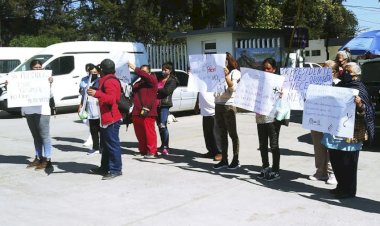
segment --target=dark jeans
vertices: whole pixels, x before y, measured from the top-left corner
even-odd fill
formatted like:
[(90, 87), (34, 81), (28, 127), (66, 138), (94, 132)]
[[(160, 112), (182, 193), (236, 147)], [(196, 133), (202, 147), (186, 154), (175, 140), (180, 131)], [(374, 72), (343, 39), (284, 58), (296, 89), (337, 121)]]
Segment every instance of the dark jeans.
[(215, 107), (215, 117), (217, 125), (219, 129), (222, 155), (222, 161), (228, 162), (228, 135), (232, 138), (233, 156), (234, 159), (238, 160), (239, 156), (239, 140), (237, 132), (236, 121), (236, 107), (228, 105), (224, 105), (216, 104)]
[(106, 171), (112, 173), (122, 172), (121, 171), (122, 168), (121, 153), (119, 134), (119, 131), (121, 123), (122, 122), (116, 122), (106, 127), (108, 128), (100, 128), (100, 145), (103, 149), (102, 151), (101, 164), (101, 168)]
[(209, 153), (213, 155), (220, 154), (220, 151), (218, 147), (216, 137), (219, 134), (216, 134), (215, 123), (215, 117), (213, 116), (203, 116), (202, 120), (203, 132), (206, 147)]
[(100, 119), (89, 119), (89, 123), (90, 131), (93, 143), (93, 149), (95, 150), (99, 150), (99, 141), (100, 123)]
[(161, 148), (169, 148), (169, 132), (167, 126), (168, 117), (170, 113), (169, 111), (169, 107), (160, 107), (158, 108), (157, 127), (158, 125), (161, 141)]
[(357, 170), (359, 154), (359, 151), (347, 151), (333, 150), (329, 149), (330, 160), (336, 179), (338, 183), (337, 186), (337, 190), (354, 195), (356, 195), (357, 185)]
[(257, 124), (258, 135), (259, 139), (259, 143), (262, 160), (262, 167), (265, 168), (271, 166), (269, 165), (268, 150), (268, 139), (269, 137), (271, 151), (273, 159), (272, 170), (278, 173), (279, 169), (280, 160), (279, 141), (279, 136), (281, 125), (279, 122), (274, 122), (272, 123)]

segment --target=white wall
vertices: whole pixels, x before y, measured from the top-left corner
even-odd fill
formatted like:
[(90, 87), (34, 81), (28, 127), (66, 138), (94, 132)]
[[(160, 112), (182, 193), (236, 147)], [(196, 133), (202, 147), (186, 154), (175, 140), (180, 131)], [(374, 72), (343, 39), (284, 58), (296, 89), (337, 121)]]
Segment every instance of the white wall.
[(222, 53), (229, 52), (234, 55), (234, 49), (235, 51), (234, 42), (232, 39), (232, 34), (230, 33), (215, 33), (213, 34), (197, 35), (187, 37), (187, 49), (188, 55), (201, 54), (203, 54), (203, 43), (206, 42), (215, 41), (216, 43), (216, 49), (217, 53)]
[[(309, 40), (309, 47), (305, 48), (304, 51), (304, 56), (306, 51), (309, 51), (310, 56), (305, 56), (305, 62), (307, 62), (322, 63), (326, 61), (326, 56), (327, 58), (326, 51), (324, 46), (325, 40), (323, 39), (320, 39), (316, 40)], [(312, 51), (314, 50), (319, 50), (320, 52), (320, 56), (312, 56)]]

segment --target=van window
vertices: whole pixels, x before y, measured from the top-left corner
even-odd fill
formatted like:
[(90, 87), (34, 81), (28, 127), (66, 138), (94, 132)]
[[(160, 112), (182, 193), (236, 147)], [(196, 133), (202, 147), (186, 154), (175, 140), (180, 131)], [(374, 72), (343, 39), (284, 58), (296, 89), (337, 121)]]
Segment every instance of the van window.
[(48, 64), (45, 68), (45, 69), (50, 70), (52, 70), (53, 75), (55, 76), (59, 75), (68, 74), (72, 71), (74, 70), (74, 56), (63, 56), (65, 57), (60, 57), (54, 60)]
[(17, 68), (15, 71), (20, 71), (31, 70), (30, 65), (30, 63), (34, 60), (39, 60), (43, 63), (45, 62), (53, 56), (51, 55), (37, 55), (35, 56), (34, 56), (19, 66)]
[(17, 60), (10, 60), (6, 59), (8, 60), (0, 60), (0, 73), (8, 73), (18, 66), (21, 62), (22, 61), (15, 59)]
[(180, 72), (176, 72), (176, 75), (179, 81), (179, 86), (187, 86), (188, 82), (188, 75), (186, 73)]

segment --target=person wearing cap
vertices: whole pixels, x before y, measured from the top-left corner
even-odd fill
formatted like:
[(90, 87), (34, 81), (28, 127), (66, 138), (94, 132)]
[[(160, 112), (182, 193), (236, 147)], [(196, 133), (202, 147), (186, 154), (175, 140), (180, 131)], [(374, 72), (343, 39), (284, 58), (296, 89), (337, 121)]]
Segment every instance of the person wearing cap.
[(119, 134), (120, 126), (122, 122), (122, 116), (119, 111), (117, 102), (120, 98), (121, 89), (120, 82), (115, 75), (115, 63), (109, 59), (104, 59), (99, 66), (100, 70), (99, 89), (88, 88), (87, 94), (98, 99), (101, 117), (100, 140), (100, 145), (102, 149), (101, 166), (96, 168), (91, 169), (89, 173), (103, 175), (103, 180), (113, 179), (114, 178), (122, 175), (122, 169), (121, 152)]

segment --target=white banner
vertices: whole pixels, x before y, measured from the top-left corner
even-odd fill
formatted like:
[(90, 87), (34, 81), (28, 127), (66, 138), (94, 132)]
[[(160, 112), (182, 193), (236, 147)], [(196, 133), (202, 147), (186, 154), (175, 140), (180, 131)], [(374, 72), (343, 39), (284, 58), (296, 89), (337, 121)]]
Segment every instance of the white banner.
[(241, 68), (241, 73), (242, 77), (237, 88), (234, 100), (234, 105), (241, 108), (258, 113), (262, 115), (266, 115), (274, 117), (275, 109), (276, 102), (279, 97), (279, 92), (282, 86), (284, 81), (284, 77), (282, 76), (266, 72), (248, 68)]
[(189, 77), (188, 88), (189, 91), (202, 92), (211, 92), (224, 91), (225, 80), (224, 71), (226, 58), (226, 54), (206, 54), (202, 55), (189, 55), (189, 59), (191, 74)]
[(124, 84), (129, 84), (131, 81), (131, 77), (129, 68), (127, 62), (128, 64), (129, 59), (128, 58), (128, 54), (125, 52), (119, 51), (121, 52), (111, 52), (111, 56), (110, 58), (114, 61), (115, 65), (116, 73), (115, 73), (117, 78)]
[(281, 68), (279, 73), (285, 77), (283, 88), (283, 98), (289, 103), (292, 110), (304, 110), (304, 102), (306, 94), (307, 89), (310, 84), (324, 85), (331, 86), (332, 82), (332, 73), (331, 68)]
[(8, 108), (18, 107), (35, 106), (39, 106), (43, 104), (49, 103), (50, 95), (50, 83), (48, 78), (52, 76), (52, 70), (32, 70), (28, 71), (11, 72), (8, 76), (8, 83), (7, 87), (8, 97)]
[(355, 89), (317, 85), (309, 85), (307, 92), (307, 96), (304, 107), (302, 124), (303, 128), (328, 133), (335, 136), (350, 138), (353, 137), (355, 117), (355, 109), (354, 96), (358, 95), (359, 91)]

